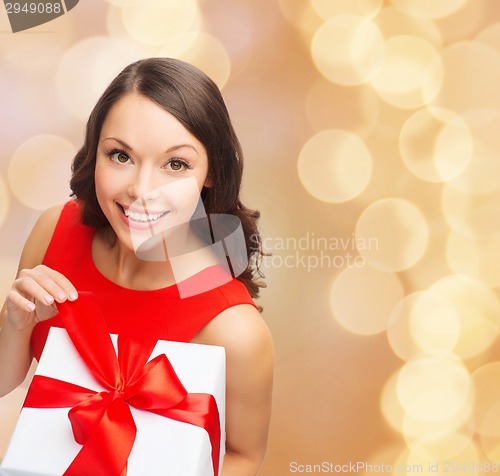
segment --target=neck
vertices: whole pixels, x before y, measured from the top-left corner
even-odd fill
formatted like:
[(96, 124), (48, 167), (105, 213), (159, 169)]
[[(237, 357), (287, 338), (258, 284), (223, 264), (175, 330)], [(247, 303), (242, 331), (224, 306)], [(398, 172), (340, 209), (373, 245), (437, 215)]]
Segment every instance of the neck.
[(133, 289), (146, 290), (158, 289), (171, 285), (175, 281), (170, 261), (161, 242), (146, 251), (135, 251), (125, 244), (119, 241), (110, 227), (97, 234), (93, 249), (94, 262), (101, 272), (112, 281), (124, 287)]
[(163, 288), (184, 280), (204, 269), (217, 263), (217, 259), (201, 240), (188, 230), (188, 227), (176, 229), (175, 233), (160, 234), (156, 235), (137, 250), (132, 249), (126, 244), (119, 241), (111, 228), (105, 230), (101, 233), (100, 240), (101, 245), (97, 244), (93, 252), (95, 264), (105, 276), (120, 285), (127, 288), (145, 290), (150, 290)]

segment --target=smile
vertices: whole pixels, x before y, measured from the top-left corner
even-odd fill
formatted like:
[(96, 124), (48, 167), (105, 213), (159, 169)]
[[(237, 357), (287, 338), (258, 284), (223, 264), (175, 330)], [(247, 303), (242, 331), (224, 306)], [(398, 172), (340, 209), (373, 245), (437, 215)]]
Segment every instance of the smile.
[(154, 222), (158, 220), (166, 215), (170, 212), (169, 210), (161, 212), (153, 212), (143, 213), (136, 211), (134, 211), (121, 205), (119, 205), (123, 213), (130, 221), (141, 224)]
[(124, 213), (130, 220), (138, 222), (150, 222), (155, 221), (164, 216), (168, 213), (168, 211), (152, 214), (138, 213), (130, 211), (131, 210), (124, 209)]

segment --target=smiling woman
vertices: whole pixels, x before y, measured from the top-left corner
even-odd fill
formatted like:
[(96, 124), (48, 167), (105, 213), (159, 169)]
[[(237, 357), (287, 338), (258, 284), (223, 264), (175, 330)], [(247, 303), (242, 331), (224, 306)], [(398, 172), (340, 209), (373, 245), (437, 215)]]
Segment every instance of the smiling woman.
[[(222, 476), (256, 474), (265, 454), (270, 414), (273, 365), (273, 350), (269, 332), (253, 301), (262, 285), (257, 280), (261, 241), (255, 224), (260, 214), (244, 207), (239, 199), (242, 169), (242, 152), (218, 88), (205, 74), (188, 64), (167, 58), (153, 58), (132, 63), (120, 73), (101, 96), (89, 118), (84, 144), (74, 159), (70, 185), (76, 199), (44, 212), (29, 237), (22, 255), (18, 274), (2, 311), (0, 338), (0, 395), (7, 394), (23, 381), (31, 361), (31, 354), (39, 360), (50, 327), (65, 327), (56, 307), (59, 303), (78, 300), (81, 292), (91, 290), (102, 310), (110, 333), (141, 338), (169, 340), (224, 346), (226, 353), (226, 454), (222, 468)], [(225, 233), (224, 220), (215, 220), (216, 215), (236, 218), (241, 231), (242, 248), (246, 265), (237, 274), (227, 250), (218, 242)], [(211, 230), (210, 223), (222, 223), (222, 230)], [(180, 292), (188, 287), (189, 296)]]

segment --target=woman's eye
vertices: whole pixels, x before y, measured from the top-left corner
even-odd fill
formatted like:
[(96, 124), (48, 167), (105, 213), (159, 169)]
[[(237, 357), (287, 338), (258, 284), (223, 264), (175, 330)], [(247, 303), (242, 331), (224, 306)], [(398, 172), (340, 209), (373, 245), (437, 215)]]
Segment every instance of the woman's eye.
[(180, 171), (184, 169), (184, 168), (188, 168), (188, 165), (183, 161), (178, 159), (174, 159), (170, 161), (169, 161), (167, 165), (167, 167), (171, 169), (173, 171)]
[(127, 163), (130, 159), (128, 155), (125, 152), (121, 151), (112, 151), (109, 155), (113, 161), (119, 163), (123, 164)]

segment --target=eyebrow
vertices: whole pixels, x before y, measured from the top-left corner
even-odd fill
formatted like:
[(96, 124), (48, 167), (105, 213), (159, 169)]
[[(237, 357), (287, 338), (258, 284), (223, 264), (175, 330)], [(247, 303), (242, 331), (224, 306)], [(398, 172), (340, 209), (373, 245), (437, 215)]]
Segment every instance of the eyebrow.
[[(174, 151), (185, 147), (190, 148), (198, 154), (198, 151), (193, 145), (189, 144), (177, 144), (179, 145), (174, 145), (168, 148), (168, 149), (164, 152), (169, 153)], [(113, 140), (119, 143), (125, 148), (131, 152), (133, 152), (133, 148), (130, 146), (124, 141), (118, 138), (114, 137), (107, 137), (102, 140)]]

